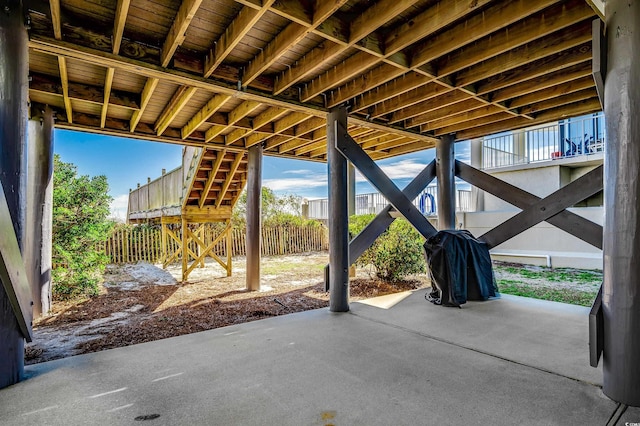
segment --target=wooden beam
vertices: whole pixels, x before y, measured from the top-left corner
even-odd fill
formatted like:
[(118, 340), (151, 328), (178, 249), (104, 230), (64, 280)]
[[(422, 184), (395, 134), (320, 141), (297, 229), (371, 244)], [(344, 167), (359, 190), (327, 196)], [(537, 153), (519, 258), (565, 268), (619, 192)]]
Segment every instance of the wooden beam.
[(160, 136), (167, 128), (188, 102), (198, 89), (194, 87), (184, 86), (180, 86), (176, 91), (155, 124), (154, 127), (158, 136)]
[(591, 22), (584, 22), (565, 29), (559, 33), (555, 33), (520, 47), (511, 50), (506, 53), (484, 61), (479, 64), (464, 70), (456, 74), (456, 85), (463, 86), (469, 85), (499, 73), (525, 65), (539, 59), (580, 45), (591, 41)]
[(514, 98), (509, 101), (510, 106), (514, 108), (523, 108), (536, 103), (554, 99), (574, 92), (591, 89), (593, 88), (593, 82), (591, 76), (585, 76), (581, 78), (567, 82), (560, 83), (549, 88), (545, 88)]
[[(367, 92), (355, 98), (352, 112), (359, 112), (371, 106), (393, 98), (417, 88), (424, 86), (433, 80), (415, 72), (409, 72), (387, 83), (378, 89)], [(349, 94), (342, 94), (340, 98), (348, 96), (349, 98), (354, 97)], [(331, 96), (331, 105), (333, 101), (335, 90)], [(434, 85), (436, 86), (445, 89), (440, 85)]]
[[(225, 149), (216, 153), (217, 156), (203, 189), (201, 193), (199, 204), (200, 209), (203, 208), (210, 190), (215, 180), (215, 178), (227, 152)], [(237, 155), (241, 156), (240, 154)]]
[(311, 25), (307, 27), (294, 22), (291, 23), (280, 32), (277, 35), (250, 63), (242, 79), (243, 86), (248, 85), (268, 68), (288, 50), (293, 46), (299, 43), (313, 29), (324, 21), (342, 6), (347, 0), (316, 0), (315, 9), (313, 13), (313, 20)]
[(524, 210), (479, 237), (479, 240), (486, 242), (492, 248), (508, 240), (541, 222), (547, 220), (577, 203), (603, 190), (603, 164), (594, 169), (548, 196), (535, 202)]
[(354, 165), (385, 198), (417, 229), (423, 237), (427, 238), (436, 234), (436, 230), (418, 210), (407, 197), (403, 192), (399, 190), (389, 177), (385, 175), (381, 169), (349, 135), (346, 130), (338, 123), (338, 133), (344, 137), (337, 137), (336, 147), (342, 155), (354, 164)]
[(586, 0), (586, 1), (592, 8), (603, 22), (605, 21), (605, 0)]
[[(522, 97), (528, 94), (539, 91), (543, 89), (555, 87), (565, 83), (591, 76), (591, 71), (588, 63), (584, 63), (528, 80), (521, 83), (498, 90), (491, 93), (492, 99), (496, 102), (502, 102), (517, 97)], [(510, 107), (517, 107), (518, 105), (511, 103)], [(595, 85), (592, 78), (591, 80), (591, 86)]]
[[(431, 99), (450, 93), (461, 93), (457, 91), (453, 92), (451, 88), (438, 84), (436, 81), (413, 89), (387, 100), (380, 102), (368, 110), (371, 117), (376, 118), (407, 108), (417, 104), (424, 104)], [(391, 89), (391, 93), (396, 93), (396, 89)], [(375, 100), (379, 99), (376, 95)]]
[(260, 9), (256, 9), (246, 6), (242, 9), (230, 24), (226, 27), (225, 31), (216, 42), (214, 46), (206, 56), (204, 68), (204, 77), (208, 78), (233, 50), (244, 37), (270, 8), (275, 0), (266, 0)]
[(397, 52), (449, 25), (456, 21), (461, 19), (490, 3), (490, 0), (450, 0), (439, 2), (429, 8), (407, 22), (399, 26), (390, 32), (385, 39), (385, 54), (388, 55)]
[(479, 95), (483, 95), (537, 78), (551, 75), (557, 71), (568, 73), (572, 71), (571, 67), (578, 66), (583, 69), (588, 69), (592, 57), (590, 44), (586, 43), (556, 54), (540, 59), (518, 68), (510, 70), (488, 79), (476, 85), (476, 90)]
[(335, 57), (344, 52), (345, 46), (326, 40), (293, 64), (292, 66), (280, 74), (276, 79), (274, 86), (274, 95), (277, 95), (306, 77), (327, 61), (331, 61)]
[(433, 133), (437, 136), (441, 136), (455, 133), (459, 131), (502, 121), (512, 118), (513, 116), (499, 110), (493, 114), (485, 115), (481, 117), (465, 120), (439, 128)]
[[(426, 40), (415, 48), (411, 61), (412, 67), (419, 67), (465, 46), (470, 45), (484, 37), (497, 32), (501, 29), (522, 19), (522, 17), (530, 15), (556, 3), (556, 0), (533, 1), (527, 0), (514, 0), (516, 1), (500, 2), (488, 8), (485, 12), (470, 17), (452, 28)], [(550, 20), (555, 18), (551, 15)]]
[[(75, 83), (69, 83), (68, 91), (70, 99), (91, 103), (97, 105), (102, 105), (104, 101), (104, 92), (102, 87)], [(62, 97), (63, 91), (61, 83), (55, 78), (32, 72), (30, 74), (29, 89), (30, 93), (36, 92)], [(115, 106), (131, 110), (135, 110), (139, 109), (139, 94), (116, 91), (112, 90), (109, 99), (109, 104)]]
[(602, 107), (604, 111), (604, 91), (605, 77), (607, 69), (607, 60), (608, 44), (606, 35), (603, 27), (604, 25), (600, 19), (595, 19), (592, 23), (592, 49), (593, 53), (592, 70), (593, 77)]
[(188, 122), (181, 130), (182, 138), (185, 139), (191, 135), (201, 125), (205, 122), (228, 101), (232, 97), (228, 95), (218, 94), (212, 97), (203, 108), (200, 109)]
[(60, 0), (50, 0), (49, 2), (50, 6), (51, 18), (53, 29), (55, 39), (60, 40), (62, 39), (61, 11), (60, 6)]
[[(364, 229), (349, 242), (349, 264), (353, 265), (358, 259), (392, 223), (396, 219), (389, 214), (393, 209), (392, 205), (388, 204)], [(435, 177), (436, 167), (434, 159), (402, 190), (402, 194), (408, 199), (412, 200), (419, 195), (422, 190), (424, 190)]]
[(230, 112), (227, 117), (227, 125), (221, 126), (215, 125), (208, 129), (205, 134), (205, 141), (208, 142), (225, 131), (231, 128), (231, 126), (253, 112), (262, 105), (258, 102), (254, 101), (244, 101)]
[(520, 110), (524, 113), (535, 114), (542, 111), (563, 106), (572, 103), (590, 99), (599, 95), (593, 86), (589, 88), (572, 92), (564, 95), (559, 95), (552, 98), (528, 105)]
[(401, 121), (409, 119), (413, 117), (419, 116), (435, 109), (450, 105), (467, 100), (471, 97), (460, 91), (456, 90), (454, 91), (450, 91), (443, 94), (405, 108), (391, 114), (389, 118), (389, 123), (397, 123)]
[[(461, 162), (456, 159), (455, 166), (455, 170), (456, 176), (468, 183), (497, 197), (523, 210), (525, 210), (541, 200), (541, 198)], [(564, 210), (546, 220), (548, 222), (557, 227), (598, 248), (602, 249), (602, 227), (574, 213)]]
[(301, 96), (301, 101), (306, 102), (325, 91), (335, 87), (350, 80), (355, 76), (361, 73), (379, 62), (379, 58), (363, 52), (358, 52), (316, 78), (304, 87)]
[(370, 7), (350, 22), (349, 29), (349, 42), (345, 45), (334, 43), (327, 41), (315, 48), (279, 76), (275, 85), (274, 94), (277, 94), (301, 80), (320, 67), (327, 61), (331, 60), (392, 19), (398, 14), (415, 4), (417, 0), (381, 0)]
[(115, 70), (114, 68), (107, 68), (105, 80), (104, 93), (104, 98), (102, 107), (101, 112), (101, 122), (100, 127), (104, 129), (106, 121), (108, 111), (109, 101)]
[[(301, 123), (310, 118), (311, 117), (307, 114), (297, 112), (293, 112), (282, 118), (274, 122), (273, 133), (275, 136)], [(248, 148), (260, 142), (266, 138), (261, 135), (254, 134), (245, 139), (245, 148)]]
[[(502, 112), (502, 109), (498, 108), (493, 105), (487, 105), (477, 104), (470, 109), (466, 110), (460, 109), (451, 113), (439, 116), (438, 118), (421, 125), (421, 131), (426, 132), (467, 121), (483, 117)], [(470, 105), (474, 105), (474, 103), (470, 103)]]
[(161, 59), (161, 64), (163, 67), (167, 67), (173, 56), (176, 50), (183, 42), (185, 38), (185, 34), (191, 22), (202, 2), (202, 0), (183, 0), (173, 22), (162, 48)]
[(216, 208), (220, 207), (225, 195), (226, 194), (238, 168), (240, 163), (244, 156), (244, 153), (238, 153), (235, 158), (224, 182), (221, 189), (216, 202)]
[(157, 86), (159, 82), (159, 78), (148, 78), (144, 85), (143, 90), (141, 96), (140, 108), (133, 113), (130, 122), (130, 132), (134, 132), (144, 112), (150, 101), (154, 91)]
[[(508, 27), (501, 31), (493, 33), (488, 37), (448, 55), (437, 68), (439, 77), (452, 74), (481, 62), (542, 38), (541, 44), (548, 43), (550, 38), (563, 37), (572, 37), (575, 33), (564, 34), (561, 30), (590, 18), (592, 14), (588, 7), (584, 4), (584, 0), (574, 0), (568, 3), (563, 3), (551, 8)], [(514, 13), (521, 9), (535, 9), (539, 4), (548, 5), (555, 2), (540, 2), (518, 1), (519, 8), (508, 9)], [(493, 21), (501, 15), (484, 14), (489, 20)], [(534, 53), (538, 45), (527, 46), (527, 52)], [(513, 2), (507, 2), (510, 8)], [(510, 14), (510, 19), (514, 16)]]
[[(112, 52), (118, 55), (121, 44), (130, 2), (130, 0), (117, 0), (112, 41)], [(101, 111), (101, 128), (105, 127), (106, 120), (108, 112), (109, 101), (115, 70), (113, 67), (108, 67), (106, 74), (104, 87), (103, 104)]]
[[(216, 93), (230, 94), (240, 99), (257, 101), (272, 106), (282, 107), (295, 111), (304, 112), (317, 117), (325, 117), (327, 109), (308, 104), (291, 103), (290, 101), (249, 90), (245, 91), (238, 91), (237, 86), (228, 84), (218, 81), (214, 81), (182, 72), (164, 68), (141, 61), (114, 55), (110, 53), (49, 38), (34, 34), (29, 38), (29, 47), (37, 51), (55, 55), (59, 55), (83, 61), (92, 64), (102, 66), (111, 66), (119, 70), (130, 72), (150, 78), (156, 78), (171, 83), (191, 86)], [(387, 126), (379, 122), (369, 122), (362, 120), (370, 125), (388, 127), (390, 133), (411, 133), (394, 126)], [(413, 134), (414, 138), (430, 140), (428, 136)]]
[(115, 14), (113, 34), (112, 47), (112, 52), (117, 55), (119, 52), (122, 40), (127, 17), (131, 0), (117, 0), (116, 10)]
[(583, 101), (544, 111), (538, 115), (534, 120), (530, 120), (520, 117), (516, 117), (499, 122), (466, 130), (456, 133), (456, 138), (459, 140), (471, 139), (508, 130), (513, 130), (526, 127), (537, 124), (541, 124), (560, 119), (568, 118), (599, 111), (600, 107), (598, 97)]
[(72, 124), (72, 119), (73, 113), (71, 101), (69, 95), (69, 83), (68, 78), (66, 58), (61, 55), (58, 59), (59, 70), (61, 82), (63, 93), (63, 98), (65, 110), (67, 117), (68, 122)]

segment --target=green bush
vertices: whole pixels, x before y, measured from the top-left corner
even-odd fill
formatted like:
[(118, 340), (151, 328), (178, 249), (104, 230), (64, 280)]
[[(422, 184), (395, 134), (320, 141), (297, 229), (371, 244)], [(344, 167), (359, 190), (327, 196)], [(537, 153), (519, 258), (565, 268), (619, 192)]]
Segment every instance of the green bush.
[[(426, 265), (422, 245), (424, 240), (418, 232), (404, 219), (396, 219), (392, 224), (356, 262), (358, 266), (372, 265), (378, 278), (388, 281), (399, 281), (411, 274), (422, 273), (426, 271)], [(350, 217), (349, 230), (353, 237), (363, 230), (376, 215), (360, 215)]]
[(108, 260), (107, 256), (97, 248), (97, 244), (106, 240), (113, 226), (112, 222), (107, 220), (111, 198), (108, 194), (109, 187), (105, 176), (90, 177), (77, 175), (77, 169), (75, 165), (61, 161), (57, 154), (54, 161), (53, 218), (53, 254), (54, 264), (61, 265), (52, 270), (53, 290), (53, 298), (66, 299), (84, 295), (93, 295), (97, 293), (100, 276)]

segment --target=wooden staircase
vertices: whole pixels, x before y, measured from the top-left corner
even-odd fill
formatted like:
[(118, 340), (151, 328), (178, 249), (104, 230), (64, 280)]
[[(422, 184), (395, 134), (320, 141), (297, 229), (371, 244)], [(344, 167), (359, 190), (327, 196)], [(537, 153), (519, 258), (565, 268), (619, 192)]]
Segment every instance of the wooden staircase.
[[(163, 268), (175, 261), (182, 261), (182, 278), (184, 282), (196, 266), (203, 265), (206, 257), (210, 257), (217, 261), (231, 276), (231, 218), (233, 208), (244, 188), (247, 177), (247, 153), (187, 147), (183, 152), (183, 165), (160, 179), (166, 179), (158, 184), (157, 180), (140, 187), (130, 194), (128, 217), (129, 221), (159, 221), (162, 227), (163, 254)], [(205, 223), (225, 223), (224, 230), (206, 240)], [(181, 206), (163, 205), (158, 200), (178, 200), (179, 198)], [(215, 251), (224, 240), (224, 253)], [(176, 185), (176, 178), (181, 178), (182, 182), (181, 188)]]

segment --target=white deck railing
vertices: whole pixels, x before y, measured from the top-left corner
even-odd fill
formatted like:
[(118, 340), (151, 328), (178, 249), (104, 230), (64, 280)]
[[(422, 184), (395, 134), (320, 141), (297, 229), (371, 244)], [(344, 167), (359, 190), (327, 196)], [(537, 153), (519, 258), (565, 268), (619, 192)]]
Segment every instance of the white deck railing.
[(515, 131), (509, 134), (485, 138), (483, 142), (483, 169), (489, 169), (521, 165), (531, 163), (598, 153), (604, 151), (605, 136), (604, 115), (601, 113), (581, 119), (574, 119), (520, 131)]
[[(355, 205), (356, 215), (367, 214), (376, 214), (383, 210), (389, 203), (383, 195), (379, 193), (368, 193), (356, 195)], [(428, 186), (420, 195), (413, 200), (413, 204), (425, 215), (437, 214), (436, 198), (437, 199), (437, 186)], [(328, 199), (308, 200), (309, 210), (309, 218), (318, 219), (328, 219)], [(458, 189), (456, 199), (456, 211), (472, 211), (471, 202), (471, 190)]]

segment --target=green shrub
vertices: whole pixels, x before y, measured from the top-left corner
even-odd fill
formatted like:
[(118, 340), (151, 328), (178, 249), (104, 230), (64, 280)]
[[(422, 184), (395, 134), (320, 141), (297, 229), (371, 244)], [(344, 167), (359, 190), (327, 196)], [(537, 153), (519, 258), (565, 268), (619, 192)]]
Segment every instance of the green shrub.
[[(422, 273), (426, 271), (426, 265), (422, 245), (424, 240), (416, 230), (404, 219), (396, 219), (392, 224), (356, 262), (358, 266), (372, 265), (378, 278), (388, 281), (399, 281), (411, 274)], [(355, 237), (376, 215), (361, 215), (350, 217), (349, 232)]]
[(61, 265), (52, 270), (53, 290), (53, 298), (66, 299), (78, 296), (96, 294), (101, 273), (108, 260), (107, 256), (97, 248), (97, 244), (106, 240), (114, 224), (107, 220), (111, 198), (108, 194), (109, 187), (105, 176), (90, 177), (77, 175), (77, 169), (75, 165), (61, 161), (57, 154), (54, 158), (53, 220), (52, 232), (53, 236), (53, 254), (54, 264)]

